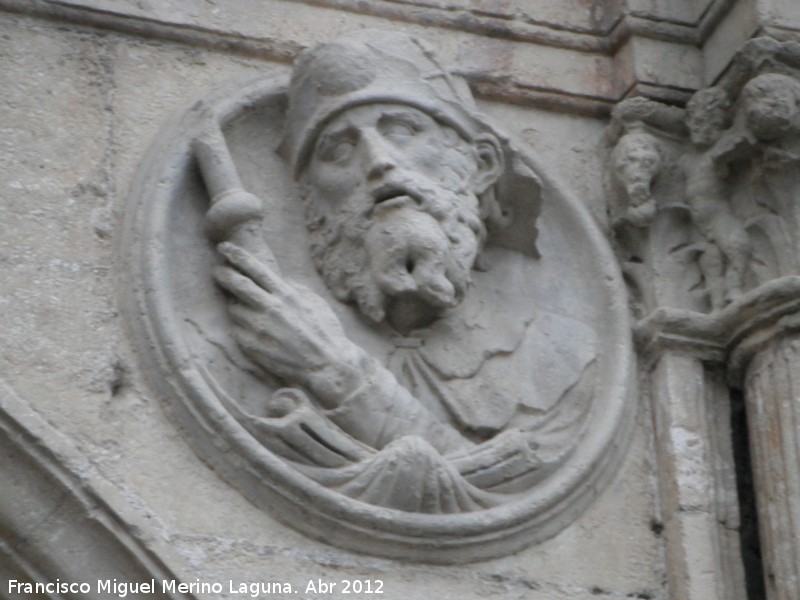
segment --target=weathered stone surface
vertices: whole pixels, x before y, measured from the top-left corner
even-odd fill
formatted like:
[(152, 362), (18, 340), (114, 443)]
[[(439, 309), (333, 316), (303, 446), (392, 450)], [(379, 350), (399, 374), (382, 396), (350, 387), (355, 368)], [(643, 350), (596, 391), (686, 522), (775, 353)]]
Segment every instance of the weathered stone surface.
[[(588, 497), (579, 491), (601, 486), (624, 445), (628, 419), (625, 306), (618, 294), (621, 285), (592, 225), (544, 172), (476, 112), (463, 80), (447, 72), (424, 43), (401, 35), (365, 32), (301, 54), (291, 80), (285, 117), (285, 85), (273, 77), (232, 86), (193, 108), (154, 150), (132, 194), (126, 233), (133, 252), (130, 313), (145, 354), (155, 346), (165, 357), (148, 356), (159, 390), (201, 454), (257, 504), (277, 505), (278, 514), (312, 535), (367, 552), (435, 562), (488, 557), (550, 535), (574, 516)], [(211, 203), (208, 215), (222, 260), (221, 267), (203, 230), (203, 189), (185, 168), (194, 151)], [(285, 167), (263, 142), (281, 138), (281, 152), (302, 188), (302, 200), (294, 198)], [(301, 247), (303, 204), (316, 276)], [(206, 273), (214, 270), (217, 285), (236, 301), (225, 308)], [(236, 453), (250, 468), (241, 473), (228, 457)], [(233, 447), (221, 455), (208, 448), (222, 440)], [(580, 252), (566, 240), (577, 233), (585, 241)], [(243, 157), (262, 156), (257, 173)], [(292, 505), (300, 495), (305, 501), (302, 518)], [(197, 290), (188, 304), (180, 300), (184, 289)], [(364, 526), (373, 530), (367, 540), (357, 532)], [(176, 314), (191, 327), (174, 327)], [(454, 515), (436, 520), (416, 514)], [(263, 484), (252, 479), (253, 470), (260, 471)], [(366, 508), (363, 503), (404, 512)], [(216, 429), (213, 441), (202, 432)]]
[[(758, 77), (768, 72), (797, 79), (799, 8), (794, 0), (530, 2), (275, 0), (222, 3), (206, 0), (0, 0), (0, 52), (3, 56), (0, 257), (0, 374), (21, 410), (6, 410), (2, 486), (15, 485), (3, 504), (0, 578), (45, 578), (8, 549), (9, 531), (26, 532), (13, 543), (57, 574), (86, 563), (88, 574), (129, 570), (117, 547), (128, 540), (187, 581), (284, 581), (304, 593), (308, 580), (381, 579), (386, 597), (632, 598), (722, 600), (760, 598), (753, 561), (741, 560), (756, 549), (738, 515), (741, 500), (746, 520), (750, 502), (732, 474), (747, 467), (731, 406), (747, 402), (768, 589), (774, 598), (796, 599), (795, 521), (797, 431), (791, 397), (797, 300), (796, 123), (758, 108), (795, 86)], [(251, 504), (199, 459), (166, 416), (147, 368), (123, 316), (131, 283), (131, 254), (120, 238), (136, 170), (169, 119), (227, 80), (272, 76), (287, 82), (292, 60), (307, 46), (376, 25), (434, 39), (447, 64), (460, 61), (487, 120), (531, 149), (541, 173), (561, 184), (615, 240), (630, 283), (641, 353), (639, 410), (631, 446), (613, 479), (568, 526), (552, 537), (511, 556), (446, 567), (367, 557), (307, 538)], [(279, 143), (246, 120), (225, 129), (246, 188), (266, 199), (264, 157)], [(700, 142), (690, 114), (699, 106), (700, 126), (709, 124), (702, 93), (683, 111), (697, 88), (724, 90), (721, 129)], [(267, 227), (270, 240), (305, 236), (301, 213), (287, 208)], [(179, 248), (188, 231), (198, 234), (208, 200), (200, 193), (194, 222), (186, 221), (163, 236), (164, 248)], [(117, 514), (121, 527), (93, 547), (84, 543), (99, 520)], [(214, 294), (203, 257), (187, 252), (183, 280), (201, 275)], [(615, 158), (604, 136), (605, 118), (619, 99), (638, 95), (663, 102), (622, 103), (614, 112), (608, 139), (619, 148)], [(41, 450), (68, 484), (57, 483), (26, 459)], [(573, 233), (558, 243), (582, 248), (582, 236)], [(108, 513), (77, 500), (87, 496), (113, 509)], [(38, 486), (37, 503), (24, 501), (28, 484)], [(554, 248), (550, 229), (542, 228), (542, 248)], [(408, 444), (423, 462), (432, 458), (429, 450)], [(293, 273), (303, 261), (278, 254)], [(277, 193), (294, 198), (288, 178)], [(229, 451), (222, 437), (207, 446)], [(431, 224), (405, 222), (407, 232)], [(775, 39), (746, 42), (764, 32)], [(180, 298), (197, 307), (200, 295)], [(195, 168), (189, 175), (203, 193)]]
[[(450, 63), (462, 49), (471, 80), (481, 97), (584, 114), (607, 114), (614, 102), (633, 93), (673, 102), (685, 102), (691, 88), (711, 84), (740, 44), (762, 27), (788, 38), (792, 28), (777, 30), (772, 10), (755, 11), (756, 0), (733, 3), (721, 0), (698, 2), (666, 2), (609, 0), (562, 2), (551, 1), (486, 3), (482, 2), (397, 2), (386, 0), (366, 3), (355, 0), (273, 0), (267, 8), (255, 0), (242, 0), (223, 7), (199, 0), (173, 0), (158, 2), (107, 0), (0, 0), (0, 6), (13, 11), (28, 12), (65, 21), (211, 48), (287, 63), (303, 48), (355, 28), (381, 27), (393, 23), (422, 36), (426, 27), (437, 27), (437, 43)], [(252, 18), (266, 11), (270, 18)], [(705, 72), (706, 76), (698, 85), (696, 78)], [(696, 51), (707, 44), (708, 51)]]
[[(135, 168), (167, 118), (222, 81), (272, 71), (286, 75), (285, 65), (165, 42), (4, 15), (5, 75), (12, 84), (3, 88), (5, 143), (15, 142), (4, 158), (13, 168), (3, 171), (3, 251), (1, 295), (10, 302), (3, 304), (2, 367), (5, 378), (49, 423), (63, 433), (93, 463), (102, 479), (117, 489), (147, 531), (169, 545), (186, 581), (285, 581), (304, 588), (309, 579), (383, 579), (387, 597), (452, 597), (595, 598), (599, 593), (659, 596), (662, 592), (661, 540), (649, 529), (655, 510), (647, 411), (638, 415), (636, 436), (618, 475), (573, 525), (555, 537), (517, 555), (464, 567), (410, 566), (401, 562), (367, 558), (306, 539), (250, 504), (197, 459), (164, 415), (139, 367), (119, 313), (118, 280), (123, 285), (127, 273), (119, 271), (119, 224)], [(602, 121), (493, 103), (480, 106), (504, 129), (520, 132), (542, 156), (542, 165), (600, 216), (604, 199), (599, 186)], [(92, 186), (102, 184), (112, 190), (105, 195)], [(610, 547), (609, 542), (622, 536), (626, 542)]]
[[(185, 567), (168, 545), (150, 535), (143, 516), (131, 507), (128, 502), (62, 434), (45, 422), (4, 382), (0, 380), (0, 452), (4, 491), (0, 504), (0, 520), (3, 525), (3, 535), (0, 541), (0, 574), (4, 579), (3, 597), (18, 599), (40, 596), (57, 597), (69, 594), (86, 598), (106, 598), (111, 588), (109, 584), (124, 574), (134, 586), (121, 589), (123, 596), (132, 591), (158, 598), (194, 598), (192, 594), (164, 592), (162, 585), (155, 586), (152, 580), (171, 581), (181, 579), (171, 570), (176, 566)], [(46, 594), (31, 593), (25, 586), (35, 582), (47, 583)]]
[[(728, 428), (713, 419), (704, 426), (705, 403), (716, 403), (727, 394), (709, 376), (724, 371), (729, 386), (744, 391), (764, 570), (763, 581), (750, 565), (749, 592), (772, 598), (792, 598), (798, 595), (796, 510), (797, 482), (795, 464), (800, 434), (796, 414), (795, 391), (798, 272), (797, 166), (800, 125), (800, 45), (764, 37), (749, 41), (739, 51), (718, 85), (695, 92), (684, 111), (685, 133), (671, 117), (679, 113), (641, 99), (628, 100), (615, 111), (611, 136), (618, 139), (611, 166), (625, 196), (614, 229), (644, 318), (638, 327), (643, 355), (655, 366), (652, 388), (656, 415), (656, 443), (664, 465), (661, 471), (670, 569), (679, 598), (697, 596), (690, 588), (713, 587), (717, 598), (729, 597), (720, 577), (734, 575), (739, 560), (730, 543), (720, 564), (701, 566), (690, 550), (696, 545), (687, 536), (698, 532), (684, 528), (684, 512), (709, 512), (722, 517), (735, 489), (716, 469), (723, 449), (718, 443)], [(647, 220), (633, 221), (628, 217), (651, 199), (655, 205)], [(673, 282), (685, 281), (679, 293), (658, 284), (666, 272)], [(706, 542), (713, 537), (714, 522), (706, 520)], [(680, 158), (662, 149), (677, 147)]]

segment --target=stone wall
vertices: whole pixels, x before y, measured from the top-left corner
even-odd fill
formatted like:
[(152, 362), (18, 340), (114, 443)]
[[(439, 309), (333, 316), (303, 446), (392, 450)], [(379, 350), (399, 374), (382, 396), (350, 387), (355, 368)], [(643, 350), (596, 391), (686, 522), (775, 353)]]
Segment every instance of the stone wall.
[[(593, 492), (587, 508), (548, 539), (502, 558), (445, 566), (357, 554), (298, 533), (271, 510), (257, 507), (195, 454), (180, 424), (169, 418), (171, 399), (153, 384), (131, 330), (129, 247), (123, 238), (138, 170), (160, 131), (201, 97), (227, 82), (270, 73), (286, 76), (300, 49), (367, 27), (389, 28), (429, 38), (448, 62), (461, 62), (483, 112), (532, 151), (546, 175), (587, 210), (601, 230), (609, 235), (608, 125), (612, 107), (626, 97), (642, 95), (658, 101), (683, 104), (695, 89), (714, 84), (745, 40), (763, 32), (786, 40), (799, 36), (800, 14), (792, 0), (687, 1), (579, 0), (404, 2), (389, 1), (199, 0), (0, 0), (0, 46), (3, 58), (0, 256), (0, 422), (4, 447), (0, 465), (0, 572), (6, 580), (90, 582), (91, 594), (36, 595), (0, 588), (0, 597), (119, 597), (96, 590), (98, 580), (159, 581), (222, 584), (222, 594), (191, 591), (186, 598), (238, 598), (229, 587), (260, 582), (290, 584), (296, 593), (263, 594), (258, 597), (342, 598), (343, 580), (381, 583), (384, 598), (518, 598), (547, 600), (604, 598), (719, 599), (743, 581), (737, 524), (719, 519), (719, 503), (737, 509), (725, 384), (718, 375), (680, 364), (680, 357), (658, 363), (652, 392), (646, 363), (633, 390), (634, 430), (610, 482)], [(716, 505), (674, 509), (670, 502), (690, 490), (717, 485)], [(703, 421), (665, 408), (673, 398), (704, 394)], [(706, 436), (712, 457), (691, 458), (694, 435)], [(733, 556), (715, 531), (733, 529)], [(338, 584), (328, 595), (318, 583)], [(677, 440), (677, 428), (690, 433)]]

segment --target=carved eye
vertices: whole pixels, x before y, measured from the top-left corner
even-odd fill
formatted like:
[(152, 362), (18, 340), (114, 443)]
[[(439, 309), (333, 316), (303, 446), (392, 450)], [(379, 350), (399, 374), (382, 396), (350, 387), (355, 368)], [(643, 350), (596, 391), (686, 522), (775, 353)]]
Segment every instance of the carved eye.
[(341, 141), (335, 145), (331, 152), (331, 160), (334, 162), (340, 162), (345, 161), (351, 157), (355, 148), (355, 144), (350, 141)]
[(398, 142), (403, 142), (417, 135), (422, 129), (421, 123), (416, 119), (414, 115), (402, 113), (400, 114), (388, 114), (383, 116), (379, 121), (378, 128), (381, 134), (388, 139)]
[(416, 135), (417, 131), (412, 124), (404, 122), (398, 121), (386, 125), (384, 129), (384, 134), (388, 137), (411, 137)]
[(355, 142), (351, 139), (345, 137), (340, 139), (326, 139), (320, 144), (317, 150), (317, 155), (319, 159), (325, 162), (338, 163), (345, 162), (350, 159), (353, 154), (355, 147)]

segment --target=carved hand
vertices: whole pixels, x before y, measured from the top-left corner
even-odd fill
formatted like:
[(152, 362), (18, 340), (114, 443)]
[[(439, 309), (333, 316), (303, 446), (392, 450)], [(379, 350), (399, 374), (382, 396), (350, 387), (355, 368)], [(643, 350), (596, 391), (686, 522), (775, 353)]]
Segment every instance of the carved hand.
[(630, 207), (626, 216), (628, 221), (632, 224), (639, 227), (648, 227), (653, 221), (657, 212), (657, 205), (654, 198), (648, 198), (647, 200), (638, 205)]
[(361, 349), (347, 338), (337, 317), (323, 299), (310, 290), (287, 282), (271, 268), (238, 246), (227, 242), (219, 245), (218, 250), (228, 264), (216, 269), (214, 275), (219, 286), (233, 297), (234, 302), (229, 303), (229, 312), (235, 324), (234, 335), (243, 352), (259, 366), (291, 383), (304, 387), (320, 401), (323, 408), (333, 409), (361, 384), (367, 356)]

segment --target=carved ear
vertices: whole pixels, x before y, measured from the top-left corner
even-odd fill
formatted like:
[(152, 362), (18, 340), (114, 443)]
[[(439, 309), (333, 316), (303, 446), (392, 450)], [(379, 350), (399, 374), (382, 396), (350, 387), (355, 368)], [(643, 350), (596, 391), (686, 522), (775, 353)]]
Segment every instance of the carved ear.
[(504, 156), (499, 141), (494, 135), (488, 134), (480, 134), (473, 140), (477, 153), (477, 171), (473, 183), (473, 190), (478, 196), (487, 191), (498, 179), (505, 170), (505, 165)]

